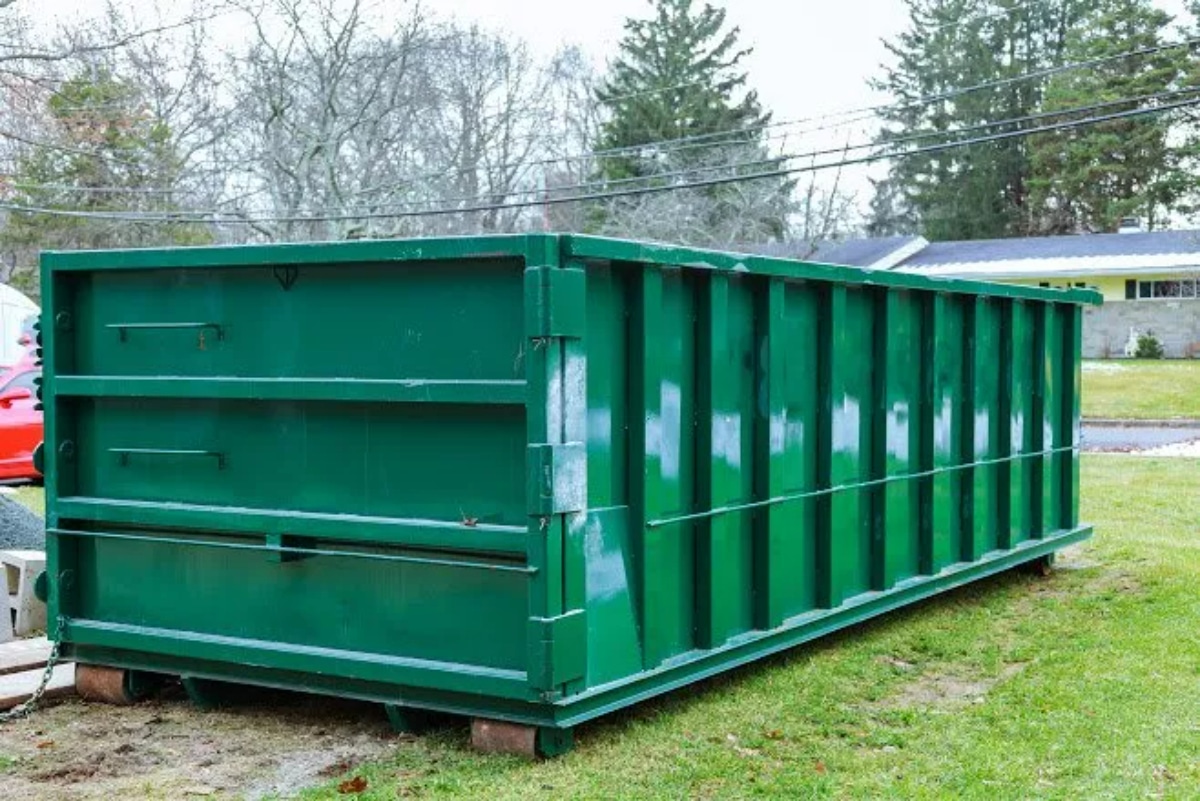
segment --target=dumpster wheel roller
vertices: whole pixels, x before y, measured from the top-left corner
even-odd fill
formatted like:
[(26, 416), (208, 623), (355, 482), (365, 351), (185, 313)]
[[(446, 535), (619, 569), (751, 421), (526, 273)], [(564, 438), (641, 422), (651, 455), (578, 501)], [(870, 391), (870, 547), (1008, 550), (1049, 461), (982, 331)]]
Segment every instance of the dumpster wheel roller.
[(131, 681), (130, 671), (124, 669), (93, 665), (77, 664), (75, 675), (75, 685), (77, 694), (84, 700), (122, 706), (129, 705), (137, 700), (134, 694), (130, 691)]
[(1047, 578), (1053, 575), (1055, 571), (1055, 554), (1051, 553), (1037, 558), (1020, 566), (1020, 570), (1026, 574), (1042, 578)]

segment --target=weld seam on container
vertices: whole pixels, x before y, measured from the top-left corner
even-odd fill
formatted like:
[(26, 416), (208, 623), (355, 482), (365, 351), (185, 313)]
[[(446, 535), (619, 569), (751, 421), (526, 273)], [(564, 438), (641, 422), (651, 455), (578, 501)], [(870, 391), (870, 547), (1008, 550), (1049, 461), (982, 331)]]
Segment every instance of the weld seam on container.
[(58, 536), (143, 542), (161, 545), (176, 545), (287, 554), (308, 557), (322, 556), (350, 558), (421, 565), (430, 565), (454, 568), (517, 573), (531, 575), (538, 570), (534, 567), (427, 558), (391, 554), (300, 547), (257, 545), (199, 539), (174, 538), (159, 536), (143, 536), (113, 532), (68, 530), (59, 528), (50, 528), (46, 532)]
[(1080, 446), (1067, 446), (1059, 448), (1052, 448), (1033, 453), (1017, 454), (999, 458), (982, 460), (909, 474), (892, 476), (850, 484), (844, 484), (803, 493), (775, 497), (733, 506), (714, 508), (702, 512), (670, 518), (651, 520), (645, 524), (649, 529), (709, 518), (732, 513), (763, 508), (810, 498), (821, 497), (841, 492), (870, 488), (916, 479), (927, 478), (967, 469), (1007, 464), (1029, 458), (1035, 458), (1066, 452), (1081, 452)]

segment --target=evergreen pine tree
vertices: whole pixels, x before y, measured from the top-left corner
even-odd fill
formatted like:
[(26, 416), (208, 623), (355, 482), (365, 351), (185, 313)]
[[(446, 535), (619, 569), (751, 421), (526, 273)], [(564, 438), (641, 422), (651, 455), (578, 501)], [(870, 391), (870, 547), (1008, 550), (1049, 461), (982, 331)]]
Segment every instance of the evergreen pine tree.
[[(742, 61), (751, 51), (738, 45), (739, 28), (726, 26), (726, 12), (706, 3), (698, 7), (694, 0), (648, 0), (654, 12), (648, 19), (628, 19), (619, 53), (596, 96), (606, 116), (597, 145), (599, 151), (622, 150), (619, 154), (597, 156), (600, 178), (616, 182), (644, 178), (648, 185), (744, 175), (767, 171), (779, 163), (769, 159), (763, 133), (772, 116), (762, 109), (756, 92), (748, 88)], [(682, 190), (607, 204), (599, 228), (628, 235), (648, 235), (703, 244), (724, 244), (783, 236), (793, 183), (777, 177), (697, 190)]]
[[(1188, 163), (1196, 150), (1194, 143), (1172, 136), (1180, 114), (1166, 113), (1112, 121), (1038, 135), (1031, 139), (1032, 218), (1039, 227), (1038, 234), (1116, 231), (1122, 217), (1138, 216), (1151, 228), (1161, 227), (1185, 197), (1198, 186)], [(1130, 97), (1130, 103), (1106, 107), (1096, 114), (1109, 114), (1180, 99), (1176, 96), (1157, 101), (1136, 100), (1183, 86), (1192, 67), (1192, 57), (1186, 48), (1173, 48), (1146, 55), (1109, 61), (1085, 70), (1070, 71), (1053, 77), (1046, 91), (1045, 108), (1050, 111), (1110, 103)], [(1069, 61), (1088, 61), (1155, 47), (1176, 38), (1170, 33), (1172, 17), (1145, 0), (1100, 0), (1069, 38), (1066, 53)]]
[[(19, 259), (32, 261), (42, 249), (74, 249), (203, 243), (211, 237), (198, 225), (134, 220), (139, 212), (156, 217), (179, 209), (170, 192), (180, 169), (169, 126), (148, 113), (138, 88), (101, 66), (85, 68), (48, 96), (45, 115), (53, 145), (33, 148), (18, 157), (10, 186), (10, 199), (16, 206), (68, 210), (69, 216), (11, 211), (0, 235), (0, 245), (18, 254)], [(116, 213), (132, 212), (127, 220), (104, 217)]]
[[(955, 130), (1033, 114), (1040, 106), (1046, 81), (1019, 79), (1025, 74), (1063, 63), (1067, 32), (1087, 9), (1091, 0), (1061, 0), (1045, 3), (1029, 3), (1016, 0), (907, 0), (911, 28), (887, 45), (895, 61), (875, 85), (892, 97), (894, 104), (880, 112), (886, 124), (881, 143), (915, 135), (928, 135), (919, 144), (953, 141)], [(901, 219), (916, 220), (922, 233), (932, 240), (990, 238), (1023, 233), (1027, 218), (1029, 163), (1027, 144), (1020, 138), (913, 156), (898, 156), (891, 164), (888, 177), (876, 189), (898, 200), (878, 206)], [(874, 216), (869, 226), (876, 229), (887, 227), (887, 220)], [(970, 87), (1000, 82), (999, 86), (976, 91), (963, 91)], [(897, 143), (898, 154), (907, 148)]]

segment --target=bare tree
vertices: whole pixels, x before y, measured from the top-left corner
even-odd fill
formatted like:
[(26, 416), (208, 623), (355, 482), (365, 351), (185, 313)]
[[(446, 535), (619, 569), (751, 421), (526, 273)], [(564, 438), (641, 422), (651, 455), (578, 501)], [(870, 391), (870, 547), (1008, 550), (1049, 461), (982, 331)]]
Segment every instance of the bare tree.
[[(781, 222), (787, 220), (795, 208), (791, 183), (773, 179), (759, 181), (752, 176), (770, 171), (771, 162), (760, 147), (754, 143), (655, 150), (650, 161), (642, 158), (643, 166), (649, 165), (656, 171), (646, 177), (599, 184), (594, 191), (633, 192), (643, 188), (651, 191), (604, 201), (600, 232), (612, 235), (710, 247), (731, 248), (739, 244), (763, 242), (781, 238)], [(690, 186), (716, 180), (718, 185)]]
[[(579, 47), (566, 46), (556, 54), (550, 65), (551, 80), (548, 94), (553, 115), (546, 138), (545, 159), (540, 166), (545, 197), (570, 193), (573, 187), (584, 185), (597, 176), (599, 161), (593, 154), (599, 140), (602, 111), (595, 97), (600, 77)], [(591, 203), (562, 203), (543, 206), (543, 227), (550, 230), (569, 231), (586, 231), (593, 215)]]
[(811, 172), (798, 197), (789, 228), (789, 239), (805, 245), (807, 252), (802, 252), (802, 259), (816, 253), (819, 243), (845, 237), (855, 232), (858, 216), (857, 196), (842, 189), (842, 170), (840, 166), (834, 174), (831, 184), (825, 185), (819, 182), (820, 173)]
[(45, 77), (38, 65), (46, 65), (121, 51), (138, 42), (193, 27), (221, 16), (230, 10), (226, 0), (213, 0), (205, 4), (169, 3), (169, 7), (181, 12), (168, 17), (161, 14), (162, 6), (152, 6), (156, 20), (133, 26), (107, 27), (108, 36), (96, 36), (95, 20), (131, 20), (135, 17), (110, 0), (102, 8), (99, 17), (72, 21), (47, 38), (41, 38), (33, 31), (30, 16), (39, 13), (35, 3), (28, 0), (0, 0), (0, 73), (38, 83)]
[(548, 93), (553, 75), (538, 66), (525, 44), (472, 27), (446, 25), (441, 27), (432, 56), (422, 63), (431, 71), (428, 80), (436, 101), (427, 140), (430, 160), (445, 166), (447, 173), (440, 189), (454, 199), (442, 201), (446, 208), (492, 206), (488, 210), (442, 218), (437, 226), (440, 230), (466, 233), (515, 231), (527, 224), (530, 213), (522, 209), (502, 209), (515, 196), (528, 200), (538, 190), (540, 176), (531, 161), (545, 150), (547, 133), (553, 116)]
[(340, 238), (364, 233), (359, 214), (365, 219), (405, 192), (404, 178), (422, 166), (419, 155), (413, 152), (414, 129), (426, 111), (426, 99), (420, 96), (413, 65), (421, 50), (428, 46), (426, 25), (419, 6), (407, 3), (407, 13), (396, 14), (393, 29), (379, 33), (362, 0), (270, 0), (265, 7), (245, 6), (255, 36), (249, 50), (232, 64), (238, 80), (235, 140), (243, 176), (263, 194), (238, 206), (247, 215), (315, 219), (266, 224), (260, 231), (273, 238)]
[(555, 63), (540, 64), (523, 43), (474, 27), (428, 21), (415, 3), (388, 29), (369, 17), (363, 0), (271, 0), (265, 8), (246, 6), (254, 31), (254, 44), (236, 62), (239, 85), (234, 142), (244, 167), (239, 171), (260, 193), (240, 206), (247, 218), (276, 218), (259, 227), (264, 235), (281, 239), (503, 232), (543, 226), (539, 211), (516, 206), (538, 196), (545, 183), (546, 156), (558, 134), (560, 83)]
[[(218, 137), (222, 118), (216, 98), (216, 78), (209, 62), (205, 16), (188, 14), (188, 25), (165, 22), (155, 9), (143, 9), (142, 17), (129, 16), (110, 5), (104, 14), (41, 42), (30, 33), (11, 62), (23, 65), (21, 71), (0, 72), (4, 123), (0, 125), (0, 159), (9, 178), (0, 187), (0, 196), (9, 212), (0, 233), (9, 280), (28, 284), (36, 281), (35, 258), (40, 249), (184, 244), (211, 240), (211, 230), (189, 222), (163, 222), (191, 209), (210, 208), (223, 193), (223, 180), (209, 150)], [(9, 30), (30, 30), (13, 18)]]

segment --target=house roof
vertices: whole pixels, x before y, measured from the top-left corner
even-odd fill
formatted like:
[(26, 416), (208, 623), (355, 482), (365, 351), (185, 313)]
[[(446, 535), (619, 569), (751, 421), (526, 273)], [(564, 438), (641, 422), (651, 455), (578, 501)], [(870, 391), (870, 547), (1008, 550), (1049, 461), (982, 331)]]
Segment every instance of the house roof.
[(894, 236), (879, 238), (863, 238), (840, 240), (825, 240), (816, 242), (794, 241), (745, 246), (741, 248), (762, 255), (795, 259), (812, 262), (881, 269), (890, 269), (929, 244), (922, 236)]
[(1200, 229), (1113, 234), (1093, 234), (930, 243), (921, 236), (901, 236), (808, 242), (798, 241), (740, 246), (744, 252), (822, 263), (917, 273), (933, 277), (957, 277), (982, 280), (1053, 278), (1086, 278), (1104, 274), (1126, 275), (1200, 272)]
[(990, 279), (1050, 276), (1083, 277), (1104, 273), (1126, 274), (1200, 270), (1200, 231), (1186, 230), (1117, 234), (1099, 234), (933, 243), (903, 261), (894, 269), (938, 276), (954, 276)]

